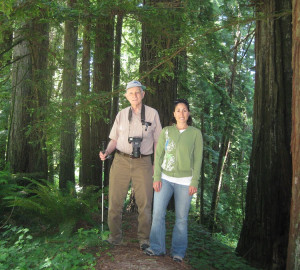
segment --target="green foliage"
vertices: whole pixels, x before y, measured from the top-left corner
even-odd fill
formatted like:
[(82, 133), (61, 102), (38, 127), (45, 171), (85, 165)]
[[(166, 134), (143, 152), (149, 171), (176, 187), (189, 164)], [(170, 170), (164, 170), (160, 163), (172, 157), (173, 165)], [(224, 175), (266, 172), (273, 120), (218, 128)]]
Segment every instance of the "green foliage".
[(77, 233), (70, 238), (60, 235), (52, 237), (43, 237), (37, 238), (32, 236), (28, 228), (6, 226), (4, 232), (2, 232), (0, 243), (0, 269), (59, 269), (95, 269), (96, 261), (94, 256), (91, 252), (87, 252), (91, 248), (105, 246), (104, 242), (102, 241), (100, 232), (96, 229), (89, 230), (79, 229)]
[[(121, 57), (122, 64), (121, 65), (122, 69), (121, 70), (121, 76), (123, 81), (126, 82), (139, 78), (139, 72), (138, 74), (141, 42), (140, 37), (142, 33), (141, 24), (134, 19), (130, 16), (124, 18), (123, 26), (123, 30), (121, 52), (121, 56), (126, 55), (126, 57)], [(125, 99), (123, 99), (124, 104)]]
[(232, 241), (228, 237), (222, 236), (224, 237), (212, 238), (211, 236), (204, 228), (191, 218), (189, 222), (189, 244), (187, 254), (188, 259), (189, 263), (196, 269), (204, 270), (208, 269), (231, 270), (252, 270), (256, 269), (248, 265), (247, 265), (246, 261), (239, 257), (234, 253), (234, 249)]
[[(97, 201), (100, 195), (93, 187), (89, 188), (77, 193), (71, 191), (67, 194), (59, 191), (56, 185), (43, 181), (39, 181), (26, 179), (30, 184), (25, 187), (16, 185), (13, 177), (7, 172), (1, 172), (0, 185), (1, 211), (6, 214), (5, 224), (14, 224), (17, 222), (24, 222), (17, 217), (23, 216), (24, 220), (35, 219), (38, 224), (32, 222), (27, 225), (31, 225), (30, 229), (16, 226), (17, 225), (2, 225), (2, 231), (0, 238), (0, 269), (94, 269), (96, 262), (91, 248), (102, 246), (106, 248), (103, 240), (108, 238), (109, 231), (100, 232), (97, 228), (88, 230), (81, 228), (74, 234), (74, 227), (82, 224), (87, 228), (87, 222), (94, 223), (91, 216), (94, 212), (98, 212)], [(8, 218), (6, 213), (12, 208), (18, 216), (10, 215)], [(59, 234), (53, 234), (56, 230), (44, 230), (49, 228), (48, 224), (52, 228), (59, 228)], [(5, 222), (1, 220), (2, 224)]]
[[(211, 201), (219, 156), (220, 147), (223, 137), (227, 136), (230, 141), (230, 147), (222, 175), (222, 183), (217, 211), (216, 231), (231, 234), (237, 238), (243, 223), (245, 195), (249, 166), (252, 141), (251, 140), (253, 99), (254, 87), (254, 73), (251, 69), (254, 65), (254, 52), (253, 31), (255, 26), (253, 22), (253, 11), (242, 1), (204, 1), (200, 4), (193, 3), (194, 8), (198, 8), (201, 15), (192, 17), (194, 31), (191, 31), (189, 37), (195, 40), (194, 45), (188, 47), (187, 55), (188, 59), (187, 82), (188, 93), (182, 91), (179, 95), (184, 96), (190, 100), (194, 125), (202, 130), (204, 141), (204, 179), (200, 179), (204, 182), (204, 218), (201, 222), (206, 226), (210, 215)], [(199, 30), (195, 28), (200, 24)], [(198, 212), (199, 208), (194, 210)]]
[[(254, 59), (253, 32), (254, 27), (252, 6), (247, 6), (249, 1), (215, 0), (200, 0), (181, 1), (182, 6), (175, 8), (171, 6), (178, 1), (159, 3), (155, 6), (143, 5), (137, 0), (115, 1), (109, 0), (101, 1), (91, 0), (88, 6), (86, 1), (77, 1), (77, 5), (72, 9), (68, 8), (65, 1), (56, 1), (40, 0), (32, 2), (9, 0), (1, 2), (1, 8), (7, 18), (1, 19), (0, 42), (0, 54), (6, 49), (6, 44), (2, 44), (5, 30), (15, 31), (34, 18), (50, 24), (49, 73), (48, 100), (47, 107), (43, 113), (47, 115), (45, 121), (37, 126), (29, 125), (28, 131), (37, 128), (45, 129), (49, 168), (54, 177), (59, 166), (60, 144), (60, 129), (62, 117), (69, 119), (71, 115), (79, 116), (82, 110), (98, 120), (103, 118), (109, 110), (110, 95), (92, 93), (93, 79), (91, 77), (91, 94), (84, 96), (76, 95), (76, 109), (70, 110), (66, 115), (61, 115), (61, 95), (62, 85), (64, 21), (79, 17), (79, 30), (85, 22), (87, 17), (91, 19), (91, 74), (93, 71), (95, 27), (96, 19), (100, 16), (110, 16), (111, 13), (124, 15), (121, 52), (121, 85), (133, 79), (146, 80), (139, 72), (141, 50), (142, 24), (146, 25), (157, 44), (146, 44), (151, 47), (150, 53), (156, 52), (158, 56), (154, 63), (147, 63), (153, 67), (163, 62), (163, 65), (153, 70), (148, 76), (159, 79), (168, 77), (179, 81), (178, 96), (188, 98), (191, 104), (192, 114), (195, 125), (203, 130), (205, 164), (203, 169), (205, 174), (204, 199), (204, 225), (209, 214), (212, 193), (220, 142), (224, 133), (224, 128), (227, 124), (233, 132), (230, 136), (231, 146), (228, 159), (223, 172), (223, 182), (217, 215), (217, 231), (227, 233), (236, 239), (243, 222), (245, 194), (251, 148), (252, 115), (254, 84)], [(34, 182), (28, 187), (18, 187), (8, 173), (0, 173), (0, 193), (1, 219), (7, 220), (12, 212), (24, 217), (36, 217), (53, 227), (59, 227), (60, 231), (69, 235), (79, 220), (86, 219), (91, 222), (90, 212), (97, 211), (97, 192), (92, 191), (61, 193), (56, 186), (45, 182)], [(0, 151), (5, 149), (9, 127), (11, 84), (11, 64), (3, 69), (0, 62)], [(234, 91), (231, 99), (227, 91), (231, 75), (232, 66), (236, 45), (238, 49), (237, 60), (237, 70), (233, 85)], [(80, 119), (77, 118), (76, 169), (80, 166)], [(78, 40), (78, 85), (81, 79), (80, 72), (81, 62), (82, 38)], [(175, 67), (171, 59), (180, 55), (180, 74), (176, 74)], [(0, 57), (3, 64), (12, 59), (12, 48)], [(129, 105), (121, 93), (119, 102), (120, 108)], [(234, 43), (238, 30), (241, 34), (241, 41), (238, 45)], [(170, 43), (169, 47), (162, 43), (165, 39), (158, 37), (167, 37), (166, 41)], [(200, 210), (193, 206), (192, 211), (198, 214)], [(8, 200), (14, 208), (7, 208)], [(31, 35), (25, 28), (23, 33)]]
[(1, 6), (0, 10), (7, 16), (8, 16), (12, 13), (13, 7), (15, 0), (8, 0), (6, 1), (1, 1)]
[[(212, 237), (210, 233), (201, 225), (197, 221), (197, 217), (191, 213), (188, 223), (188, 247), (186, 255), (187, 262), (195, 269), (204, 270), (210, 269), (221, 270), (254, 270), (255, 268), (249, 266), (244, 259), (236, 255), (234, 251), (237, 242), (236, 239), (220, 234), (215, 235)], [(166, 217), (166, 245), (167, 249), (170, 249), (171, 243), (172, 232), (175, 220), (175, 215), (173, 211), (168, 211)]]
[(68, 193), (60, 191), (56, 185), (42, 180), (38, 181), (29, 179), (27, 180), (31, 183), (25, 187), (18, 187), (19, 191), (22, 188), (22, 192), (11, 192), (9, 196), (6, 194), (5, 199), (10, 201), (10, 206), (26, 210), (26, 215), (38, 218), (43, 222), (50, 225), (52, 227), (59, 227), (60, 232), (66, 235), (70, 235), (76, 224), (79, 221), (85, 220), (92, 223), (91, 213), (97, 211), (97, 199), (100, 195), (91, 188), (84, 192), (77, 194), (76, 195), (75, 190), (69, 189)]
[(14, 202), (14, 196), (10, 197), (12, 194), (17, 192), (20, 190), (18, 186), (12, 178), (10, 173), (6, 171), (0, 171), (0, 217), (1, 217), (0, 221), (0, 225), (3, 225), (12, 213), (13, 209), (10, 208), (8, 204), (8, 200), (12, 201), (13, 200)]

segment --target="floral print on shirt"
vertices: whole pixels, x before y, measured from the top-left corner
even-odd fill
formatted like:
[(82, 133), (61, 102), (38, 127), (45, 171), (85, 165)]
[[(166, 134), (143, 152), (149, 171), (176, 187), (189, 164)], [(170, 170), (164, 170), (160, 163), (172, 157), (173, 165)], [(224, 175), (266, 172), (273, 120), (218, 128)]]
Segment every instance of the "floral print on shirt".
[(175, 141), (170, 140), (168, 133), (168, 130), (166, 130), (165, 135), (166, 139), (165, 146), (165, 153), (163, 162), (161, 167), (165, 170), (167, 171), (171, 171), (174, 169), (175, 161), (175, 156), (171, 154), (173, 150), (174, 150), (176, 146), (174, 142)]

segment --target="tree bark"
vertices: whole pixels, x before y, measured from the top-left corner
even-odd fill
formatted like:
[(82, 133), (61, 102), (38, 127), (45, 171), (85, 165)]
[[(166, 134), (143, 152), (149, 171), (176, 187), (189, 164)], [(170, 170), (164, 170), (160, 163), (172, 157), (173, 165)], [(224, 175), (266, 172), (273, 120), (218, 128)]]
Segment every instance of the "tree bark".
[[(150, 0), (148, 1), (144, 1), (144, 3), (154, 8), (158, 5), (166, 5), (170, 10), (168, 18), (162, 18), (159, 13), (155, 16), (148, 18), (145, 15), (142, 27), (142, 43), (140, 67), (140, 73), (143, 74), (143, 79), (144, 83), (147, 87), (145, 98), (145, 104), (146, 104), (157, 109), (159, 114), (161, 123), (163, 127), (169, 125), (173, 114), (173, 101), (177, 98), (178, 82), (178, 65), (177, 56), (160, 65), (165, 60), (161, 55), (166, 52), (164, 51), (174, 49), (179, 38), (178, 31), (179, 25), (176, 23), (178, 15), (172, 7), (172, 3), (177, 5), (178, 1), (172, 0), (165, 1), (157, 0)], [(158, 8), (156, 12), (160, 12)], [(171, 20), (175, 23), (170, 23)]]
[(246, 200), (246, 214), (237, 248), (237, 252), (255, 266), (271, 269), (284, 269), (286, 261), (290, 213), (292, 168), (290, 149), (291, 127), (291, 105), (292, 83), (291, 54), (292, 45), (291, 18), (290, 14), (283, 14), (277, 17), (276, 15), (291, 9), (291, 0), (273, 0), (262, 2), (257, 0), (257, 15), (263, 14), (266, 16), (261, 20), (257, 20), (256, 41), (256, 69), (253, 124), (253, 141)]
[(118, 104), (119, 102), (120, 81), (121, 65), (121, 42), (122, 34), (123, 14), (121, 13), (117, 15), (116, 29), (115, 38), (115, 45), (114, 66), (114, 75), (113, 86), (114, 84), (113, 91), (114, 91), (113, 98), (112, 108), (111, 119), (111, 127), (118, 112), (119, 108)]
[[(144, 0), (144, 5), (150, 6), (153, 10), (149, 17), (146, 10), (142, 20), (142, 38), (141, 45), (140, 72), (142, 76), (142, 80), (147, 87), (144, 103), (154, 108), (158, 111), (162, 127), (170, 125), (173, 115), (174, 101), (177, 97), (178, 89), (179, 74), (178, 61), (178, 55), (171, 58), (167, 56), (176, 50), (177, 43), (180, 37), (180, 24), (178, 24), (182, 17), (181, 8), (181, 1), (173, 0)], [(169, 209), (175, 209), (174, 196), (169, 202)], [(168, 9), (168, 13), (161, 13), (164, 9)]]
[[(73, 18), (72, 20), (67, 20), (65, 23), (64, 50), (64, 64), (63, 75), (62, 104), (61, 124), (60, 151), (59, 183), (60, 189), (66, 189), (68, 185), (68, 181), (71, 185), (75, 185), (75, 129), (76, 113), (75, 109), (76, 83), (77, 55), (77, 19)], [(68, 6), (71, 10), (76, 4), (76, 0), (68, 0)]]
[[(204, 171), (205, 166), (205, 162), (206, 158), (204, 158), (203, 158), (202, 162), (201, 166), (202, 166), (199, 184), (198, 185), (197, 198), (196, 203), (196, 207), (197, 209), (200, 208), (199, 221), (200, 224), (203, 224), (204, 218), (204, 201), (205, 181), (205, 169)], [(201, 132), (203, 136), (203, 145), (205, 145), (205, 139), (204, 135), (206, 131), (205, 129), (204, 118), (204, 113), (202, 113), (201, 116)], [(203, 157), (205, 157), (207, 154), (205, 151), (203, 154)], [(203, 103), (203, 107), (205, 106), (205, 102), (203, 100), (202, 105)]]
[(32, 119), (31, 123), (34, 128), (30, 133), (31, 148), (29, 151), (29, 162), (28, 166), (32, 168), (36, 168), (35, 171), (42, 170), (47, 180), (48, 170), (46, 144), (45, 120), (47, 112), (47, 108), (48, 102), (47, 98), (48, 86), (48, 79), (49, 79), (47, 70), (48, 66), (49, 36), (49, 22), (41, 22), (44, 14), (42, 12), (41, 17), (33, 20), (33, 32), (36, 33), (31, 40), (31, 51), (33, 67), (33, 74), (32, 72), (33, 80), (33, 91), (31, 99), (31, 107), (37, 112), (32, 115)]
[(47, 158), (45, 142), (44, 124), (47, 99), (47, 84), (46, 86), (47, 74), (46, 70), (48, 61), (49, 33), (49, 24), (41, 21), (40, 16), (27, 23), (20, 29), (15, 32), (15, 38), (24, 40), (14, 47), (13, 54), (13, 58), (15, 61), (13, 65), (12, 78), (12, 85), (13, 89), (12, 96), (11, 116), (9, 137), (8, 154), (8, 159), (12, 173), (25, 173), (30, 174), (36, 178), (40, 178), (47, 179)]
[[(56, 149), (59, 148), (59, 144), (58, 146), (54, 143), (55, 144), (51, 143), (47, 145), (48, 168), (49, 173), (48, 174), (48, 181), (52, 183), (54, 183), (54, 181), (55, 175), (59, 173), (59, 170), (57, 164), (59, 164), (58, 158), (59, 158), (56, 153)], [(49, 70), (49, 90), (47, 94), (48, 107), (52, 107), (52, 101), (51, 99), (56, 91), (55, 88), (55, 82), (56, 80), (55, 73), (57, 65), (57, 59), (54, 57), (49, 58), (48, 68)], [(50, 39), (49, 50), (50, 51), (49, 55), (57, 49), (61, 44), (64, 36), (60, 35), (52, 39)], [(51, 138), (47, 133), (47, 141), (52, 141), (53, 137)], [(55, 136), (57, 139), (57, 135), (59, 140), (60, 131), (59, 129), (58, 132)]]
[[(228, 138), (230, 136), (227, 134), (223, 134), (220, 151), (219, 150), (219, 155), (215, 179), (211, 204), (210, 214), (209, 221), (209, 229), (212, 234), (214, 232), (217, 215), (217, 210), (220, 194), (220, 189), (221, 191), (223, 173), (224, 169), (224, 165), (227, 159), (228, 153), (230, 146), (230, 142)], [(229, 129), (225, 129), (224, 133), (229, 131), (227, 130)]]
[(178, 70), (176, 75), (178, 78), (178, 88), (177, 95), (181, 97), (184, 97), (189, 96), (190, 92), (190, 91), (188, 88), (188, 62), (187, 49), (184, 49), (178, 56), (177, 60), (178, 62)]
[[(13, 35), (13, 29), (9, 25), (2, 33), (2, 37), (0, 41), (0, 69), (2, 69), (2, 78), (1, 83), (3, 88), (9, 88), (9, 77), (11, 76), (10, 65), (5, 70), (4, 66), (11, 62), (12, 58), (12, 50), (8, 49), (12, 47)], [(0, 170), (4, 170), (6, 164), (7, 148), (7, 139), (9, 134), (8, 129), (9, 109), (10, 97), (8, 93), (6, 98), (4, 94), (2, 97), (1, 104), (1, 114), (0, 112), (1, 117), (0, 126), (2, 131), (0, 135)], [(6, 16), (0, 12), (0, 24), (3, 26), (7, 20)], [(10, 50), (6, 53), (2, 53), (8, 50)]]
[[(163, 127), (170, 125), (171, 120), (173, 111), (173, 102), (177, 96), (177, 79), (167, 76), (160, 78), (150, 75), (143, 79), (144, 83), (147, 87), (144, 103), (154, 108), (158, 111), (161, 123)], [(148, 71), (154, 66), (150, 64), (154, 59), (157, 60), (156, 58), (159, 51), (153, 53), (155, 49), (152, 44), (155, 43), (150, 34), (149, 37), (145, 28), (148, 26), (143, 26), (142, 41), (142, 52), (140, 69), (141, 73)], [(175, 65), (176, 60), (172, 60), (172, 65)], [(163, 37), (161, 37), (161, 42), (163, 41)], [(153, 55), (146, 55), (149, 53)]]
[(292, 198), (290, 224), (289, 240), (287, 262), (286, 270), (300, 269), (300, 190), (299, 186), (300, 174), (300, 103), (300, 17), (300, 5), (299, 1), (293, 0), (293, 38), (292, 55), (293, 79), (292, 102), (292, 131), (291, 140), (292, 162), (293, 166), (292, 189)]
[[(89, 108), (85, 103), (86, 98), (90, 93), (90, 58), (91, 48), (91, 20), (88, 13), (87, 14), (88, 18), (84, 27), (83, 38), (82, 64), (82, 75), (81, 94), (82, 98), (81, 107), (81, 138), (80, 136), (81, 144), (81, 160), (80, 181), (80, 185), (85, 187), (92, 184), (91, 171), (91, 156), (90, 119), (90, 113)], [(89, 7), (89, 0), (84, 2)]]
[[(32, 78), (32, 73), (31, 69), (32, 65), (28, 40), (25, 40), (13, 48), (13, 59), (21, 59), (13, 63), (12, 72), (12, 100), (11, 113), (10, 128), (8, 152), (8, 161), (10, 165), (10, 169), (12, 173), (23, 172), (21, 173), (27, 172), (28, 168), (27, 168), (29, 145), (28, 139), (25, 134), (26, 128), (30, 123), (31, 120), (28, 112), (29, 106), (28, 102), (31, 91), (30, 81)], [(20, 31), (16, 32), (16, 36), (20, 35)]]
[[(107, 146), (110, 125), (109, 124), (110, 113), (113, 70), (113, 49), (114, 19), (113, 21), (114, 16), (110, 13), (105, 17), (100, 15), (97, 21), (96, 28), (94, 64), (93, 87), (93, 92), (99, 99), (97, 107), (93, 108), (91, 124), (91, 138), (92, 160), (92, 183), (96, 186), (101, 186), (102, 180), (102, 163), (99, 157), (99, 150), (105, 150), (101, 146), (104, 141)], [(108, 174), (105, 172), (105, 186), (108, 182)]]

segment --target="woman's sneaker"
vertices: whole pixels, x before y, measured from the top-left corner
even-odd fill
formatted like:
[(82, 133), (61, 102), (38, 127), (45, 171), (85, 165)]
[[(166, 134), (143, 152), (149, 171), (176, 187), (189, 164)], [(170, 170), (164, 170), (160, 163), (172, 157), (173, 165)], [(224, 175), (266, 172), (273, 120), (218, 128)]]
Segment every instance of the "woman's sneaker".
[(153, 250), (150, 248), (148, 248), (144, 250), (144, 254), (148, 255), (149, 256), (164, 256), (163, 252), (162, 254), (155, 254)]
[(174, 257), (173, 255), (173, 261), (181, 263), (183, 260), (183, 258), (179, 256), (175, 255)]
[(150, 247), (149, 242), (148, 240), (141, 240), (139, 244), (140, 244), (140, 249), (143, 251)]
[(140, 249), (143, 251), (145, 251), (148, 247), (149, 249), (149, 245), (146, 243), (144, 243), (140, 245)]

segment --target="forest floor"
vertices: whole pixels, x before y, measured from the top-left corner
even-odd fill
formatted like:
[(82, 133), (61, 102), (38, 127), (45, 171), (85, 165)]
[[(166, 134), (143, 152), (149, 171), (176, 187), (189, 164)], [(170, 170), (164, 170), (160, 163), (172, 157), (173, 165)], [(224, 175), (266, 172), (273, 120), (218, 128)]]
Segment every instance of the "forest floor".
[(164, 269), (169, 270), (174, 269), (194, 269), (187, 263), (186, 258), (182, 263), (174, 262), (171, 257), (167, 255), (162, 257), (160, 256), (156, 257), (152, 257), (145, 255), (139, 247), (139, 243), (137, 237), (137, 214), (125, 212), (123, 216), (123, 244), (119, 246), (110, 246), (108, 249), (104, 250), (103, 249), (97, 254), (98, 256), (96, 268), (97, 270), (108, 269), (114, 269), (151, 270)]

